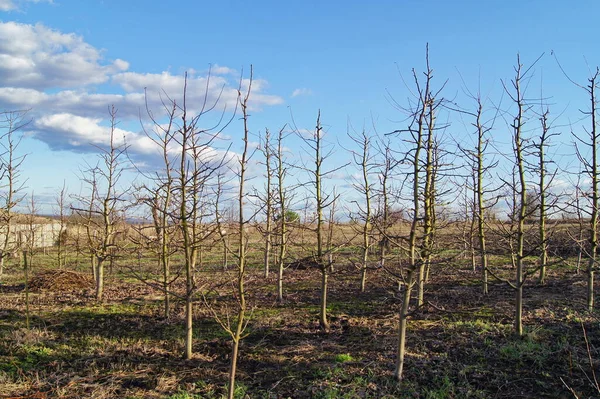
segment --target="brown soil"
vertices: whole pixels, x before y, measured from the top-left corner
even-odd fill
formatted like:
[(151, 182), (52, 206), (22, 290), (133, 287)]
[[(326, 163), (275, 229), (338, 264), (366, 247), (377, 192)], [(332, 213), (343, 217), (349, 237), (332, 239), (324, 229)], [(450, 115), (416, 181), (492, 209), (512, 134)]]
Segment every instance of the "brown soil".
[[(573, 398), (570, 388), (581, 398), (600, 397), (594, 383), (600, 361), (600, 324), (596, 314), (584, 312), (584, 277), (561, 265), (551, 269), (547, 285), (536, 285), (532, 278), (525, 287), (525, 337), (514, 336), (512, 325), (514, 292), (506, 283), (494, 282), (487, 296), (482, 295), (477, 272), (453, 263), (434, 267), (425, 294), (427, 305), (413, 312), (410, 319), (404, 382), (398, 384), (392, 378), (396, 353), (399, 300), (395, 282), (382, 270), (370, 271), (366, 293), (358, 293), (359, 273), (351, 266), (338, 265), (332, 275), (329, 301), (331, 330), (321, 331), (317, 322), (319, 270), (290, 268), (286, 272), (284, 303), (276, 303), (274, 274), (265, 280), (260, 270), (252, 271), (248, 284), (252, 318), (241, 348), (239, 367), (240, 398), (389, 398)], [(172, 318), (166, 321), (161, 315), (161, 293), (148, 285), (114, 276), (107, 280), (105, 303), (95, 303), (91, 290), (64, 292), (78, 288), (89, 288), (89, 279), (77, 273), (57, 271), (37, 274), (40, 291), (31, 295), (32, 330), (24, 329), (24, 297), (21, 285), (0, 285), (0, 392), (13, 397), (82, 398), (220, 398), (226, 383), (231, 341), (200, 300), (196, 304), (194, 358), (189, 361), (182, 360), (183, 305), (175, 299)], [(217, 269), (200, 272), (197, 285), (212, 289), (205, 299), (223, 322), (235, 304), (230, 285), (224, 283), (229, 275)], [(513, 271), (504, 265), (495, 272), (509, 277)], [(72, 281), (59, 286), (63, 277)]]

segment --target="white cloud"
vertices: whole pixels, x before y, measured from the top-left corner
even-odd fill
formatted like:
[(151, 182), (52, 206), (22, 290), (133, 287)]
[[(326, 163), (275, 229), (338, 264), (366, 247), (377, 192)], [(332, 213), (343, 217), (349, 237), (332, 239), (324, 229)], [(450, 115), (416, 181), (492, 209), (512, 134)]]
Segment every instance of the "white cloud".
[(0, 11), (10, 11), (14, 9), (16, 9), (16, 5), (10, 0), (0, 0)]
[[(238, 88), (239, 82), (235, 80), (230, 80), (222, 76), (192, 76), (188, 75), (186, 101), (190, 104), (200, 106), (206, 102), (210, 105), (218, 103), (218, 108), (235, 109), (238, 101)], [(157, 101), (162, 93), (166, 93), (171, 98), (180, 101), (186, 77), (173, 75), (168, 72), (157, 74), (129, 72), (113, 75), (112, 82), (120, 86), (128, 93), (141, 93), (145, 91)], [(279, 96), (263, 94), (263, 92), (268, 85), (264, 80), (257, 79), (252, 81), (252, 91), (249, 101), (249, 109), (254, 110), (259, 110), (266, 106), (278, 105), (283, 103), (283, 99)], [(242, 93), (247, 91), (249, 80), (243, 78), (241, 88)]]
[(15, 108), (21, 109), (34, 107), (47, 100), (49, 96), (43, 92), (33, 89), (8, 87), (0, 87), (0, 104), (9, 104)]
[(553, 189), (557, 190), (562, 189), (573, 187), (573, 184), (569, 180), (561, 178), (554, 178), (550, 183), (550, 187)]
[(120, 117), (128, 119), (139, 117), (140, 106), (144, 104), (144, 93), (118, 94), (107, 94), (89, 93), (82, 91), (66, 90), (53, 93), (48, 93), (34, 89), (7, 87), (0, 87), (0, 108), (9, 109), (32, 109), (35, 113), (44, 115), (47, 111), (77, 114), (81, 116), (97, 116), (106, 117), (108, 105), (113, 105), (118, 108)]
[[(111, 127), (107, 125), (107, 121), (100, 118), (88, 118), (70, 114), (56, 114), (46, 115), (34, 121), (32, 130), (54, 150), (66, 150), (78, 152), (97, 152), (98, 148), (105, 149), (110, 148), (110, 141)], [(162, 166), (162, 148), (143, 132), (136, 132), (115, 127), (113, 141), (115, 146), (126, 145), (129, 158), (139, 170), (155, 170), (157, 166)], [(199, 155), (203, 162), (218, 165), (227, 165), (226, 171), (235, 170), (238, 164), (239, 155), (233, 151), (221, 149), (210, 146), (202, 146)], [(169, 156), (176, 158), (181, 155), (181, 146), (172, 142), (168, 149)]]
[(25, 3), (23, 2), (37, 3), (44, 2), (52, 4), (54, 2), (51, 0), (0, 0), (0, 11), (12, 11), (17, 10), (20, 8), (17, 3)]
[(236, 75), (237, 73), (238, 72), (234, 69), (223, 66), (217, 65), (219, 64), (215, 64), (211, 66), (210, 70), (211, 74), (216, 75)]
[(312, 95), (312, 90), (311, 90), (307, 88), (296, 88), (292, 93), (291, 97), (294, 98), (299, 96), (303, 96)]
[[(32, 25), (10, 22), (0, 22), (0, 109), (29, 109), (33, 120), (28, 133), (47, 144), (51, 149), (78, 152), (96, 152), (98, 147), (106, 148), (109, 144), (108, 106), (114, 105), (118, 111), (117, 118), (126, 128), (116, 130), (117, 138), (126, 142), (129, 147), (128, 153), (140, 164), (156, 164), (158, 148), (142, 131), (139, 120), (141, 113), (144, 120), (146, 104), (160, 120), (164, 112), (164, 101), (175, 100), (180, 106), (186, 77), (168, 72), (148, 73), (141, 71), (129, 71), (129, 63), (123, 59), (106, 60), (103, 51), (89, 44), (80, 36), (55, 30), (40, 24)], [(239, 85), (244, 93), (250, 81), (238, 78), (234, 69), (214, 64), (210, 72), (199, 73), (193, 70), (188, 74), (186, 99), (189, 113), (199, 112), (202, 106), (210, 107), (215, 106), (215, 110), (197, 123), (208, 126), (216, 126), (222, 116), (226, 120), (233, 115), (229, 112), (237, 107)], [(253, 83), (249, 104), (252, 111), (284, 103), (281, 97), (267, 93), (268, 82), (256, 78)], [(212, 148), (213, 153), (229, 159), (235, 157), (218, 148)], [(17, 2), (0, 0), (0, 7), (13, 7)], [(97, 87), (102, 84), (102, 92), (97, 92)], [(214, 144), (219, 147), (220, 140)]]
[[(110, 145), (110, 127), (100, 125), (102, 118), (88, 118), (66, 113), (60, 113), (41, 116), (34, 121), (34, 129), (38, 131), (40, 135), (46, 138), (46, 142), (55, 149), (64, 149), (66, 143), (67, 148), (78, 147), (85, 149), (91, 145), (93, 146), (106, 147)], [(147, 144), (139, 134), (118, 128), (115, 128), (114, 135), (115, 144), (118, 145), (125, 143), (134, 147), (136, 151), (145, 152), (149, 150)], [(59, 139), (54, 142), (53, 139)]]
[(40, 24), (30, 25), (13, 22), (0, 23), (0, 80), (4, 86), (41, 89), (62, 88), (71, 88), (103, 83), (109, 79), (109, 75), (126, 70), (128, 66), (127, 62), (118, 59), (108, 63), (103, 62), (102, 51), (84, 42), (83, 38), (74, 34), (64, 34)]

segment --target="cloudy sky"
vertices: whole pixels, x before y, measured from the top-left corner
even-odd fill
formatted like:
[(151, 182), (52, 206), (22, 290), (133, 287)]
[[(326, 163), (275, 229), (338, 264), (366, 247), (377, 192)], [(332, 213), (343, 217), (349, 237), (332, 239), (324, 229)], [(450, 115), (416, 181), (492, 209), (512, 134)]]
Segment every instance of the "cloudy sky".
[[(408, 1), (384, 0), (367, 3), (360, 1), (229, 1), (201, 2), (190, 0), (173, 2), (146, 0), (0, 0), (0, 111), (28, 109), (31, 120), (19, 151), (29, 154), (22, 168), (28, 191), (49, 199), (66, 180), (71, 192), (79, 191), (78, 170), (94, 159), (97, 148), (108, 144), (108, 106), (118, 109), (119, 136), (125, 138), (134, 157), (143, 162), (152, 162), (152, 146), (143, 134), (145, 93), (151, 107), (159, 107), (161, 95), (181, 96), (184, 72), (188, 73), (188, 100), (192, 107), (219, 97), (219, 106), (226, 114), (235, 108), (238, 85), (246, 86), (250, 64), (255, 69), (251, 104), (251, 129), (256, 138), (266, 127), (275, 130), (292, 121), (300, 128), (312, 128), (319, 108), (329, 143), (337, 148), (344, 143), (349, 124), (360, 130), (364, 126), (381, 134), (397, 129), (403, 118), (394, 107), (390, 98), (401, 102), (411, 95), (405, 83), (412, 69), (423, 70), (425, 46), (429, 42), (432, 63), (439, 85), (448, 80), (444, 96), (459, 103), (464, 100), (464, 86), (501, 98), (501, 79), (510, 79), (518, 52), (526, 64), (545, 54), (535, 67), (533, 88), (543, 81), (544, 95), (561, 119), (559, 124), (578, 127), (578, 108), (584, 107), (585, 96), (565, 78), (556, 61), (555, 54), (566, 71), (583, 84), (590, 71), (600, 64), (600, 52), (594, 20), (586, 17), (600, 13), (600, 1), (586, 0), (570, 3), (558, 0), (500, 1), (456, 0)], [(232, 143), (231, 151), (239, 151), (240, 126), (236, 118), (225, 133)], [(459, 141), (466, 133), (461, 121), (454, 121), (451, 136)], [(336, 149), (331, 160), (332, 165), (345, 163), (349, 156)], [(506, 132), (501, 129), (495, 134), (499, 143), (510, 141)], [(563, 146), (555, 151), (568, 158), (569, 150)], [(289, 147), (295, 149), (300, 145), (290, 140)], [(565, 144), (573, 140), (563, 137)]]

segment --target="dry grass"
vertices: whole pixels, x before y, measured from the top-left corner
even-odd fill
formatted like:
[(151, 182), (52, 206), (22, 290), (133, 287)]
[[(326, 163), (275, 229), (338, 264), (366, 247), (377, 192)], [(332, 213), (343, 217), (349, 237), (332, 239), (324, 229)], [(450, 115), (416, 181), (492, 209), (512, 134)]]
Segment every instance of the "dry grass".
[[(409, 322), (408, 352), (405, 381), (399, 385), (392, 380), (399, 304), (396, 282), (381, 269), (369, 271), (366, 294), (358, 293), (359, 273), (351, 261), (358, 251), (350, 246), (337, 253), (336, 271), (332, 274), (329, 301), (331, 331), (322, 333), (317, 323), (319, 272), (311, 268), (288, 268), (285, 272), (285, 302), (276, 303), (274, 274), (264, 279), (261, 267), (261, 238), (253, 234), (247, 294), (253, 316), (242, 344), (239, 368), (239, 398), (513, 398), (572, 397), (561, 378), (582, 397), (593, 397), (597, 393), (587, 380), (600, 358), (600, 330), (597, 314), (585, 312), (584, 279), (564, 263), (556, 264), (549, 272), (547, 285), (539, 286), (530, 281), (525, 288), (525, 322), (527, 335), (522, 338), (512, 335), (513, 291), (504, 283), (492, 282), (489, 296), (480, 295), (479, 274), (471, 270), (468, 257), (447, 256), (448, 261), (435, 264), (424, 295), (429, 304), (413, 313)], [(138, 258), (120, 259), (113, 274), (108, 276), (104, 303), (96, 303), (90, 290), (73, 289), (73, 284), (53, 285), (61, 274), (47, 274), (48, 287), (31, 294), (32, 329), (24, 329), (24, 300), (21, 270), (9, 266), (9, 276), (0, 287), (0, 395), (73, 399), (78, 398), (220, 398), (226, 383), (230, 341), (199, 298), (195, 309), (194, 358), (189, 361), (182, 360), (184, 310), (181, 302), (175, 299), (172, 319), (162, 319), (161, 291), (133, 279), (129, 268)], [(214, 312), (224, 319), (236, 305), (229, 280), (234, 277), (234, 260), (228, 272), (220, 270), (220, 247), (208, 248), (196, 278)], [(294, 259), (310, 258), (311, 241), (295, 231)], [(447, 253), (460, 248), (455, 227), (445, 231), (441, 245)], [(492, 262), (498, 274), (509, 278), (513, 272), (506, 258), (497, 255)], [(336, 242), (344, 242), (352, 233), (351, 225), (336, 234)], [(156, 272), (156, 263), (151, 259), (139, 264), (149, 272)], [(592, 348), (587, 351), (581, 328), (583, 322)], [(172, 283), (174, 291), (181, 292), (181, 280)], [(44, 266), (45, 258), (38, 256), (36, 269)], [(398, 253), (390, 259), (390, 266), (398, 265)], [(590, 367), (589, 354), (595, 362)], [(172, 269), (179, 270), (175, 260)]]

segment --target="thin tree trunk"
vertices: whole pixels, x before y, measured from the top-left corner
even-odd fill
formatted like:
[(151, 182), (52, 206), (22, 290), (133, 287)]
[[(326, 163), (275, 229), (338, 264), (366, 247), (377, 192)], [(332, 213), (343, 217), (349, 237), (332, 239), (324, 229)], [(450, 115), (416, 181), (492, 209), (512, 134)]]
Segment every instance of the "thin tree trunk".
[(580, 249), (579, 248), (578, 253), (576, 265), (576, 273), (579, 274), (580, 274), (581, 265), (582, 255), (582, 250)]
[(407, 321), (412, 288), (414, 284), (414, 271), (410, 270), (407, 277), (407, 283), (405, 286), (403, 296), (403, 301), (400, 312), (398, 332), (399, 340), (398, 339), (397, 353), (396, 366), (394, 374), (395, 379), (400, 382), (403, 376), (404, 363), (406, 350), (406, 343)]
[(524, 271), (524, 251), (525, 221), (527, 214), (527, 186), (525, 174), (525, 164), (523, 150), (522, 128), (523, 120), (523, 102), (520, 85), (521, 77), (521, 68), (520, 61), (518, 58), (517, 73), (514, 85), (516, 92), (515, 98), (518, 111), (512, 126), (514, 130), (514, 146), (516, 159), (516, 163), (518, 170), (518, 185), (512, 189), (519, 193), (519, 208), (517, 230), (516, 271), (516, 292), (515, 331), (519, 336), (523, 335), (522, 313), (523, 301)]
[(229, 239), (229, 235), (225, 235), (223, 238), (223, 270), (226, 271), (228, 267), (228, 253)]
[(477, 101), (476, 121), (475, 125), (477, 130), (477, 144), (475, 156), (476, 169), (474, 179), (474, 219), (477, 223), (477, 233), (481, 271), (482, 291), (484, 295), (488, 295), (488, 260), (486, 244), (485, 218), (486, 214), (485, 210), (484, 193), (484, 174), (486, 170), (484, 163), (485, 152), (487, 147), (487, 142), (484, 135), (489, 131), (489, 128), (485, 127), (482, 121), (483, 109), (483, 105), (481, 99), (478, 94)]
[(162, 262), (163, 270), (163, 280), (164, 302), (164, 317), (169, 320), (170, 317), (170, 305), (169, 284), (170, 274), (169, 261), (168, 256), (163, 256)]
[[(156, 231), (160, 239), (160, 263), (162, 267), (162, 286), (164, 294), (164, 315), (165, 319), (169, 319), (170, 315), (170, 298), (169, 291), (170, 269), (169, 244), (170, 236), (168, 230), (168, 209), (171, 202), (171, 182), (170, 169), (167, 172), (167, 185), (165, 189), (165, 194), (163, 200), (163, 204), (160, 210), (160, 215), (158, 214), (160, 203), (157, 193), (153, 209), (153, 214), (156, 227)], [(165, 152), (165, 162), (168, 166), (167, 156)]]
[(190, 360), (193, 355), (193, 304), (190, 294), (186, 295), (185, 312), (185, 331), (186, 329), (185, 338), (185, 359)]
[(425, 184), (423, 194), (423, 242), (421, 252), (422, 261), (419, 265), (417, 286), (418, 292), (417, 298), (419, 307), (424, 304), (424, 288), (426, 280), (426, 270), (427, 274), (431, 264), (434, 231), (435, 207), (435, 193), (434, 182), (435, 178), (434, 161), (434, 127), (435, 119), (433, 105), (433, 100), (430, 96), (430, 93), (426, 93), (426, 105), (429, 109), (427, 116), (425, 133), (427, 138), (425, 142), (425, 150), (426, 154), (425, 167)]
[[(235, 383), (237, 368), (237, 363), (239, 348), (239, 340), (234, 340), (232, 349), (231, 358), (231, 363), (229, 372), (228, 389), (228, 399), (234, 399), (235, 395)], [(238, 332), (236, 329), (236, 337), (238, 334)], [(241, 335), (241, 332), (239, 332), (239, 335)]]
[(546, 170), (546, 166), (547, 162), (545, 156), (545, 148), (548, 144), (547, 141), (551, 135), (549, 134), (550, 130), (547, 120), (548, 120), (549, 110), (546, 110), (542, 115), (541, 119), (542, 130), (538, 146), (539, 176), (539, 197), (540, 201), (539, 206), (539, 225), (540, 253), (539, 277), (538, 281), (541, 285), (545, 283), (548, 253), (547, 230), (547, 203)]
[[(277, 287), (277, 298), (279, 303), (283, 302), (283, 284), (284, 262), (286, 254), (287, 246), (287, 221), (285, 220), (285, 216), (281, 216), (281, 229), (280, 233), (281, 241), (279, 249), (278, 264)], [(283, 190), (281, 184), (284, 182), (280, 181), (280, 198), (281, 204), (284, 204), (285, 200), (285, 196), (283, 194)], [(285, 205), (282, 205), (281, 209), (285, 209)]]
[(596, 258), (598, 250), (598, 210), (600, 199), (599, 200), (598, 164), (597, 159), (598, 143), (598, 139), (596, 119), (596, 103), (595, 94), (597, 71), (595, 76), (590, 81), (590, 92), (591, 108), (592, 126), (591, 130), (592, 142), (591, 148), (592, 152), (591, 169), (592, 189), (592, 197), (590, 221), (590, 235), (589, 239), (590, 245), (590, 255), (587, 270), (587, 303), (588, 311), (593, 311), (595, 303), (594, 296), (594, 277)]
[(287, 226), (287, 204), (286, 193), (284, 185), (285, 170), (283, 160), (283, 134), (284, 128), (280, 129), (277, 141), (277, 152), (276, 156), (277, 160), (277, 187), (279, 200), (280, 218), (280, 243), (278, 260), (277, 293), (278, 301), (279, 303), (283, 302), (283, 282), (284, 264), (287, 248)]
[(25, 294), (26, 316), (26, 327), (28, 331), (30, 328), (30, 311), (29, 288), (29, 264), (28, 253), (25, 249), (22, 254), (23, 254), (23, 265), (24, 269), (25, 287)]
[(370, 140), (366, 133), (363, 130), (362, 145), (362, 154), (361, 165), (363, 182), (362, 180), (365, 199), (365, 203), (363, 232), (363, 251), (362, 268), (360, 290), (361, 292), (365, 292), (366, 286), (368, 261), (369, 257), (371, 226), (371, 188), (369, 182), (369, 158)]
[[(264, 276), (266, 279), (269, 275), (270, 258), (271, 248), (271, 233), (267, 231), (265, 239), (264, 258)], [(269, 229), (271, 228), (270, 223), (267, 223), (267, 229), (271, 230)]]
[(95, 284), (97, 284), (98, 279), (97, 275), (96, 256), (93, 254), (90, 255), (90, 260), (92, 272), (93, 279)]
[(326, 267), (321, 267), (321, 283), (320, 306), (319, 323), (321, 328), (326, 331), (329, 330), (329, 323), (327, 319), (327, 301), (328, 279), (328, 271)]
[(96, 300), (101, 301), (102, 301), (103, 297), (104, 289), (104, 260), (100, 258), (96, 258)]
[(388, 178), (392, 168), (392, 160), (389, 145), (386, 145), (384, 150), (385, 156), (383, 169), (380, 175), (382, 210), (382, 217), (380, 229), (381, 233), (381, 238), (379, 244), (379, 257), (380, 255), (379, 263), (382, 268), (385, 266), (386, 254), (390, 241), (388, 236), (389, 220), (388, 186), (387, 186)]
[(324, 260), (323, 241), (323, 226), (324, 220), (323, 216), (324, 200), (322, 190), (322, 166), (323, 158), (321, 153), (322, 133), (322, 128), (320, 122), (320, 110), (317, 119), (315, 134), (315, 168), (314, 172), (315, 184), (315, 193), (317, 220), (316, 236), (317, 242), (317, 252), (316, 257), (321, 273), (321, 284), (319, 321), (320, 327), (326, 331), (330, 328), (327, 318), (327, 307), (328, 269), (332, 266)]
[[(421, 165), (420, 158), (423, 147), (423, 139), (428, 109), (430, 105), (430, 87), (432, 71), (429, 67), (428, 49), (427, 52), (427, 68), (425, 86), (422, 90), (419, 90), (419, 108), (415, 111), (414, 120), (416, 127), (409, 129), (411, 133), (414, 144), (413, 153), (411, 157), (412, 177), (412, 216), (411, 225), (408, 242), (409, 262), (404, 289), (402, 308), (401, 307), (399, 324), (398, 355), (394, 376), (397, 381), (401, 381), (403, 373), (406, 341), (407, 320), (412, 290), (414, 284), (415, 276), (419, 281), (423, 269), (421, 264), (417, 261), (417, 231), (419, 226), (420, 212), (420, 175)], [(412, 71), (416, 81), (418, 81), (415, 70)], [(402, 286), (399, 280), (399, 289)], [(417, 281), (417, 286), (422, 282)]]
[(242, 338), (242, 334), (244, 329), (246, 308), (245, 285), (246, 249), (247, 244), (245, 228), (247, 222), (244, 218), (245, 184), (245, 175), (247, 166), (248, 146), (248, 125), (247, 102), (250, 94), (252, 83), (252, 67), (250, 73), (250, 82), (247, 93), (241, 104), (243, 114), (244, 132), (244, 149), (241, 156), (239, 174), (239, 189), (238, 196), (239, 218), (238, 267), (237, 290), (238, 310), (235, 331), (232, 337), (233, 343), (230, 362), (228, 393), (228, 399), (234, 399), (236, 374), (239, 351), (239, 344)]
[[(365, 292), (366, 288), (367, 273), (368, 257), (369, 252), (368, 247), (369, 246), (367, 246), (363, 248), (362, 268), (361, 273), (360, 292)], [(368, 239), (367, 239), (363, 245), (369, 245), (368, 243)]]

